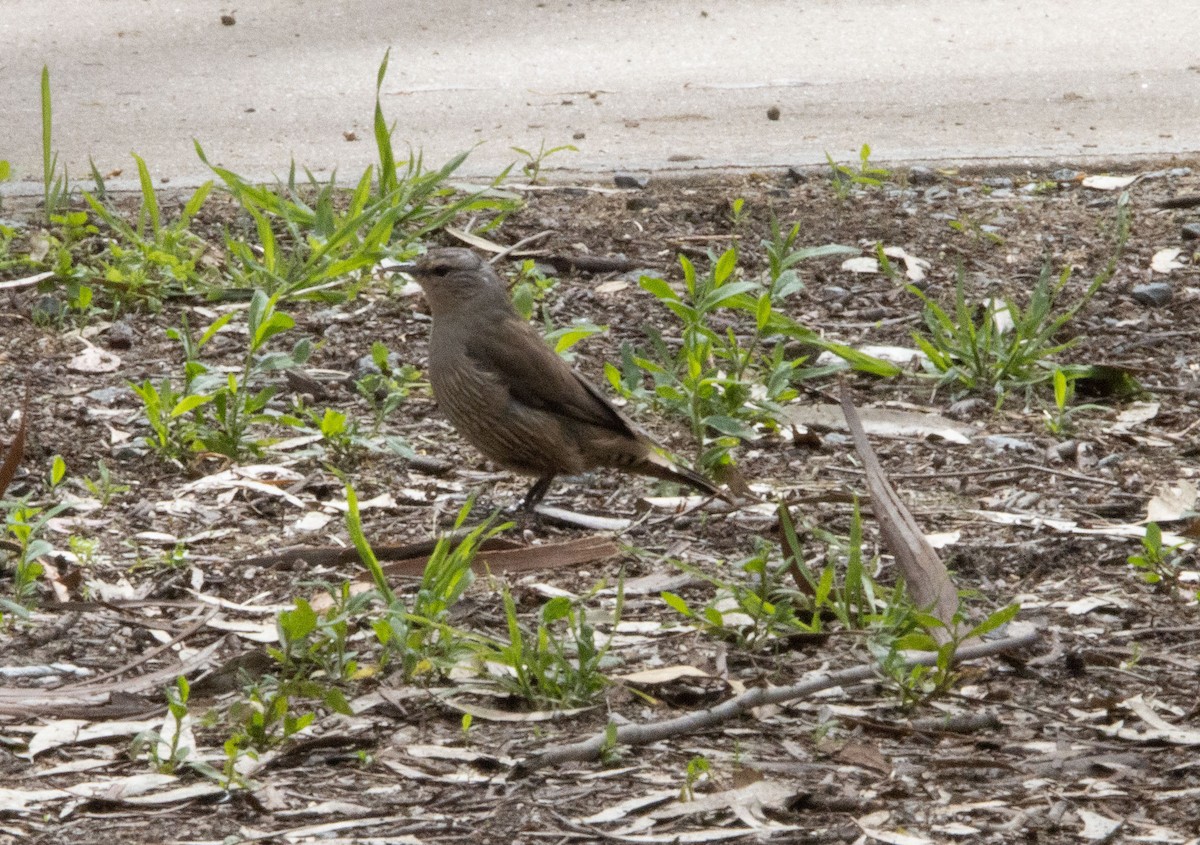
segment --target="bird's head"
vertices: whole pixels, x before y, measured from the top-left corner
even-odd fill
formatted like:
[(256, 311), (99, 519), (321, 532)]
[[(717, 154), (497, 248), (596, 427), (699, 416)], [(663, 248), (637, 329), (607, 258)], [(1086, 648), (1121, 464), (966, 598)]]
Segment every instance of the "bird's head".
[(434, 316), (462, 308), (467, 303), (483, 298), (494, 298), (498, 293), (507, 304), (507, 292), (503, 283), (492, 268), (473, 251), (463, 248), (443, 248), (429, 251), (415, 261), (389, 268), (394, 271), (407, 272), (423, 289)]

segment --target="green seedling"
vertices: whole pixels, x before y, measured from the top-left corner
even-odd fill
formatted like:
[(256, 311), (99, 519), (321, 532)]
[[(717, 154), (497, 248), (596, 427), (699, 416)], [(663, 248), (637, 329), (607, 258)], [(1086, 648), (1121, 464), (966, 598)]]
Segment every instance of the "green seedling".
[(1055, 436), (1068, 436), (1074, 431), (1074, 416), (1086, 411), (1103, 411), (1104, 406), (1092, 403), (1074, 405), (1075, 382), (1078, 375), (1076, 371), (1055, 366), (1052, 379), (1054, 406), (1054, 410), (1044, 410), (1045, 422), (1048, 431)]
[(1014, 300), (989, 300), (981, 304), (969, 303), (966, 297), (964, 273), (961, 268), (957, 278), (953, 310), (945, 310), (924, 292), (913, 286), (907, 288), (925, 304), (926, 334), (914, 333), (914, 340), (927, 357), (943, 384), (953, 384), (970, 391), (995, 394), (1000, 402), (1005, 392), (1016, 387), (1031, 387), (1052, 380), (1054, 371), (1053, 357), (1077, 344), (1078, 338), (1061, 339), (1062, 332), (1103, 284), (1103, 277), (1098, 277), (1080, 297), (1064, 305), (1061, 300), (1071, 272), (1067, 268), (1055, 279), (1046, 266), (1032, 290), (1028, 304), (1023, 308)]
[(684, 783), (681, 788), (678, 801), (683, 802), (692, 802), (695, 798), (695, 787), (701, 780), (709, 777), (711, 766), (707, 758), (702, 755), (698, 755), (691, 758), (687, 763)]
[(278, 385), (262, 383), (278, 371), (302, 365), (312, 353), (312, 342), (306, 338), (299, 339), (288, 352), (266, 352), (267, 344), (296, 325), (292, 317), (275, 309), (280, 295), (269, 296), (263, 291), (254, 291), (246, 314), (247, 344), (240, 373), (214, 371), (199, 360), (200, 350), (235, 316), (233, 311), (219, 317), (195, 341), (184, 320), (181, 329), (168, 329), (167, 335), (180, 343), (184, 356), (184, 375), (182, 391), (168, 378), (156, 385), (150, 380), (131, 386), (141, 400), (153, 435), (147, 439), (152, 448), (175, 461), (190, 451), (208, 450), (234, 459), (260, 454), (269, 441), (262, 436), (251, 436), (256, 428), (279, 421), (265, 409), (278, 390)]
[(49, 69), (47, 65), (43, 65), (41, 80), (42, 152), (43, 170), (43, 210), (47, 224), (53, 224), (55, 216), (61, 214), (69, 204), (71, 191), (69, 179), (65, 166), (60, 176), (58, 165), (58, 152), (53, 149), (52, 136), (52, 107)]
[(427, 390), (429, 385), (423, 379), (419, 369), (409, 364), (394, 367), (390, 360), (391, 354), (385, 344), (375, 340), (371, 348), (371, 358), (378, 372), (368, 373), (355, 381), (355, 390), (369, 405), (373, 416), (372, 437), (378, 435), (386, 418), (401, 406), (413, 390)]
[(859, 164), (857, 170), (850, 166), (836, 162), (828, 152), (825, 153), (831, 172), (831, 183), (837, 196), (841, 199), (848, 197), (853, 186), (869, 188), (880, 188), (891, 176), (891, 171), (873, 165), (870, 160), (871, 150), (869, 144), (863, 144), (859, 153)]
[[(1156, 522), (1149, 522), (1141, 542), (1142, 553), (1130, 555), (1127, 559), (1128, 564), (1135, 569), (1145, 583), (1174, 591), (1181, 586), (1180, 576), (1185, 568), (1186, 558), (1182, 551), (1183, 543), (1163, 547), (1161, 528)], [(1200, 590), (1196, 595), (1200, 598)]]
[[(517, 277), (511, 288), (511, 295), (514, 307), (527, 320), (533, 318), (536, 312), (543, 304), (548, 296), (558, 284), (558, 279), (544, 274), (533, 259), (526, 259), (522, 264)], [(543, 319), (547, 320), (548, 316), (543, 314)]]
[[(939, 627), (947, 627), (939, 619), (923, 614), (918, 614), (923, 629), (898, 636), (874, 637), (869, 644), (901, 708), (907, 712), (941, 697), (950, 691), (960, 678), (954, 668), (955, 655), (962, 642), (982, 637), (1006, 624), (1016, 616), (1020, 609), (1020, 605), (1009, 605), (990, 614), (976, 626), (969, 627), (962, 612), (957, 613), (949, 628), (951, 635), (948, 641), (939, 645), (928, 632)], [(905, 665), (904, 652), (910, 650), (935, 651), (937, 656), (934, 666)]]
[[(701, 274), (687, 257), (679, 257), (684, 279), (682, 291), (660, 278), (645, 276), (638, 283), (679, 322), (681, 343), (671, 347), (656, 330), (647, 327), (652, 349), (644, 353), (623, 347), (621, 366), (606, 364), (606, 378), (619, 394), (685, 420), (701, 449), (700, 466), (710, 472), (732, 461), (736, 446), (787, 423), (784, 404), (798, 396), (797, 383), (817, 372), (801, 368), (804, 360), (787, 356), (784, 342), (796, 340), (835, 352), (857, 368), (883, 375), (895, 375), (899, 368), (823, 339), (788, 316), (784, 305), (803, 285), (796, 268), (803, 260), (858, 251), (837, 245), (797, 248), (798, 225), (785, 234), (773, 220), (770, 238), (764, 242), (769, 261), (766, 279), (747, 279), (739, 276), (737, 251), (731, 248), (713, 260), (707, 273)], [(644, 386), (647, 376), (654, 386), (650, 390)], [(716, 328), (718, 319), (726, 323), (725, 329)]]
[(51, 519), (66, 509), (67, 505), (61, 503), (47, 509), (31, 505), (23, 501), (2, 503), (5, 519), (4, 532), (12, 541), (15, 551), (0, 550), (0, 563), (5, 561), (12, 567), (13, 593), (12, 599), (0, 597), (0, 609), (22, 616), (35, 604), (38, 582), (44, 570), (38, 559), (53, 551), (53, 546), (42, 535)]
[(191, 749), (181, 744), (184, 734), (186, 721), (189, 717), (190, 686), (185, 676), (179, 676), (174, 686), (167, 687), (164, 693), (167, 702), (169, 735), (164, 737), (159, 731), (145, 731), (136, 735), (131, 743), (130, 757), (137, 758), (145, 755), (155, 770), (163, 774), (175, 774), (180, 767), (186, 764), (191, 753)]
[(94, 497), (100, 501), (102, 506), (107, 506), (114, 497), (127, 493), (131, 489), (129, 485), (116, 482), (111, 476), (107, 466), (103, 461), (98, 461), (96, 478), (83, 478), (83, 485)]
[(170, 223), (164, 222), (149, 170), (143, 159), (134, 153), (141, 192), (141, 203), (136, 226), (127, 222), (105, 203), (103, 181), (99, 181), (99, 195), (84, 192), (84, 199), (98, 217), (114, 235), (101, 258), (105, 288), (118, 306), (129, 304), (144, 305), (151, 310), (159, 310), (166, 294), (177, 295), (193, 292), (199, 277), (196, 264), (206, 248), (205, 243), (189, 228), (213, 189), (213, 182), (206, 182), (198, 188), (184, 206), (178, 219)]
[(546, 150), (544, 138), (537, 151), (533, 152), (520, 147), (512, 146), (512, 150), (525, 158), (521, 168), (522, 172), (527, 178), (531, 185), (539, 184), (541, 171), (546, 160), (556, 154), (563, 152), (579, 152), (576, 146), (569, 144), (559, 145)]
[[(592, 704), (609, 683), (603, 670), (607, 662), (608, 645), (597, 646), (595, 627), (588, 622), (585, 602), (561, 596), (551, 599), (541, 608), (535, 630), (528, 630), (518, 621), (515, 603), (510, 592), (505, 587), (503, 597), (509, 637), (508, 644), (485, 653), (485, 659), (506, 669), (498, 677), (500, 685), (530, 702), (541, 706), (570, 707)], [(618, 584), (613, 625), (619, 624), (624, 602), (623, 578)]]

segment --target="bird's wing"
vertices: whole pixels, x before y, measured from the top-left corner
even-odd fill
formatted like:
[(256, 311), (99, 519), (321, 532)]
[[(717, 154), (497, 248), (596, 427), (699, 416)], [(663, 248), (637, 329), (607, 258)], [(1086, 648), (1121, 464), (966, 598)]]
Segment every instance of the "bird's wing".
[(522, 321), (505, 319), (471, 336), (467, 342), (467, 353), (480, 367), (497, 373), (499, 382), (506, 385), (510, 396), (516, 401), (531, 408), (633, 437), (640, 437), (635, 428), (608, 400), (604, 395), (580, 376), (554, 352), (528, 324)]

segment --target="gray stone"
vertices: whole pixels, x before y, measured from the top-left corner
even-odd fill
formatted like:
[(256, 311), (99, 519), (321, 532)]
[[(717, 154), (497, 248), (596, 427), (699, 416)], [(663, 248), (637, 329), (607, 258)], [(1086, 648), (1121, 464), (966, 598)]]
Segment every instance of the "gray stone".
[(1171, 284), (1167, 282), (1153, 282), (1132, 287), (1131, 295), (1135, 301), (1148, 307), (1160, 307), (1169, 303), (1173, 295), (1173, 289)]
[(1005, 435), (990, 435), (983, 440), (989, 448), (996, 452), (1015, 451), (1036, 451), (1036, 447), (1026, 441)]
[(935, 184), (939, 181), (939, 177), (936, 171), (931, 168), (924, 166), (918, 165), (910, 168), (908, 175), (909, 181), (915, 185), (930, 185)]
[(839, 286), (833, 285), (821, 287), (819, 295), (822, 300), (828, 302), (841, 302), (850, 296), (850, 291)]
[[(355, 378), (361, 378), (367, 375), (378, 375), (382, 372), (371, 355), (364, 355), (357, 359), (355, 363)], [(389, 351), (386, 360), (389, 370), (395, 371), (403, 365), (397, 354), (393, 351)]]
[(96, 389), (85, 394), (86, 398), (105, 406), (110, 406), (114, 404), (119, 400), (123, 398), (131, 398), (131, 394), (128, 388), (115, 386)]
[(947, 410), (947, 415), (955, 419), (969, 419), (989, 413), (993, 406), (982, 398), (972, 397), (954, 402)]
[(129, 323), (124, 320), (120, 320), (109, 327), (105, 335), (108, 346), (113, 349), (124, 350), (130, 349), (133, 345), (136, 336), (132, 327)]
[(655, 208), (659, 205), (659, 201), (653, 197), (645, 196), (633, 196), (626, 203), (627, 210), (636, 211), (651, 209)]
[(642, 176), (626, 173), (619, 173), (614, 175), (613, 180), (616, 187), (627, 189), (643, 189), (647, 187), (650, 179), (646, 176)]
[(1191, 222), (1183, 225), (1181, 229), (1181, 235), (1186, 240), (1195, 240), (1200, 239), (1200, 222)]

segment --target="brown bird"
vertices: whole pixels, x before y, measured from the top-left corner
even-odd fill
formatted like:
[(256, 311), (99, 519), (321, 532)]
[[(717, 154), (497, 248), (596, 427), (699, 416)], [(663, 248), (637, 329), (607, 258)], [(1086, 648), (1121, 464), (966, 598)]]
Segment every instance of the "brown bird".
[(665, 458), (659, 445), (613, 406), (603, 394), (566, 364), (513, 307), (505, 285), (490, 265), (466, 248), (432, 250), (415, 262), (390, 269), (408, 272), (423, 288), (432, 316), (428, 371), (435, 397), (460, 434), (486, 456), (504, 467), (536, 478), (521, 507), (529, 511), (543, 498), (555, 476), (577, 474), (593, 468), (608, 467), (686, 484), (706, 493), (724, 497), (710, 480)]

